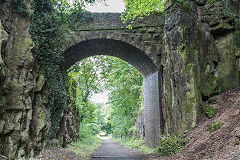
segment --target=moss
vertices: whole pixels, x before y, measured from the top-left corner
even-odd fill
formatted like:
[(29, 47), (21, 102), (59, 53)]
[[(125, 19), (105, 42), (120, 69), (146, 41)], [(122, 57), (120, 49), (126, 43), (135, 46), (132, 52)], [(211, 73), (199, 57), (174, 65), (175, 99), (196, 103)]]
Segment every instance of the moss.
[(211, 5), (216, 1), (214, 0), (208, 0), (207, 3)]
[(215, 107), (207, 105), (208, 106), (202, 106), (202, 108), (204, 115), (208, 118), (212, 118), (218, 111), (219, 110)]
[(235, 40), (234, 38), (235, 46), (239, 48), (240, 44), (240, 30), (236, 30), (238, 31), (235, 31), (235, 38), (234, 36)]
[(202, 87), (202, 91), (203, 95), (208, 97), (209, 96), (215, 93), (218, 93), (218, 89), (217, 91), (219, 84), (219, 79), (217, 77), (216, 78), (214, 74), (209, 74), (206, 79), (205, 82)]
[(187, 98), (186, 102), (185, 113), (186, 114), (190, 113), (193, 107), (195, 106), (196, 102), (196, 98), (191, 92), (187, 92), (186, 95), (186, 100)]
[(210, 132), (211, 133), (221, 128), (223, 124), (222, 122), (215, 121), (211, 123), (208, 128)]

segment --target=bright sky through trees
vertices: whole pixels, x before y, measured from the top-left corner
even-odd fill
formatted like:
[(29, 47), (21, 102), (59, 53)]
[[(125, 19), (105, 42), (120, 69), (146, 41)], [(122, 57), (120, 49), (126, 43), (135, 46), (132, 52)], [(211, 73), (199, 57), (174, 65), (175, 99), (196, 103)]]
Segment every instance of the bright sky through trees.
[(90, 98), (90, 102), (91, 101), (95, 103), (101, 103), (106, 104), (107, 103), (109, 99), (108, 98), (108, 92), (106, 91), (104, 92), (95, 94)]
[(105, 3), (101, 2), (102, 3), (98, 3), (90, 4), (86, 6), (86, 10), (92, 12), (124, 12), (125, 6), (125, 4), (123, 0), (106, 0)]

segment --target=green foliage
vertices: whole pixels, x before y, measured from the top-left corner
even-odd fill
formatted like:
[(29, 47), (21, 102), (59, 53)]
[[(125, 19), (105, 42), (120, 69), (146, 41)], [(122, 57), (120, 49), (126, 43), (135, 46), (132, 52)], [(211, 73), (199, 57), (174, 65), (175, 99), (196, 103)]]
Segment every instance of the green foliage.
[(208, 0), (207, 3), (211, 5), (216, 1), (214, 0)]
[(215, 121), (211, 123), (208, 128), (210, 132), (211, 133), (221, 128), (223, 124), (222, 122)]
[(97, 136), (88, 136), (87, 138), (80, 140), (76, 142), (74, 142), (69, 145), (67, 149), (81, 156), (82, 159), (89, 159), (92, 154), (93, 154), (94, 150), (96, 150), (101, 144), (101, 139)]
[[(68, 89), (72, 96), (72, 100), (76, 95), (76, 103), (80, 111), (82, 125), (92, 123), (98, 124), (103, 131), (104, 129), (107, 134), (110, 134), (112, 131), (115, 136), (120, 135), (125, 136), (134, 131), (134, 134), (136, 134), (136, 128), (132, 127), (133, 122), (138, 109), (138, 107), (141, 101), (142, 81), (142, 78), (140, 74), (137, 70), (127, 63), (123, 61), (118, 58), (102, 56), (96, 56), (87, 58), (78, 63), (69, 69), (68, 78)], [(110, 114), (108, 118), (104, 118), (103, 112), (100, 108), (101, 106), (93, 104), (89, 101), (90, 97), (95, 93), (102, 92), (100, 91), (106, 90), (110, 91), (109, 98), (109, 114)], [(91, 132), (90, 130), (85, 132)], [(108, 119), (108, 122), (105, 121)], [(76, 84), (75, 86), (72, 84)]]
[(238, 0), (234, 0), (230, 1), (231, 2), (225, 0), (221, 0), (222, 3), (224, 7), (224, 10), (222, 12), (224, 15), (232, 19), (233, 21), (233, 25), (235, 29), (235, 36), (234, 38), (235, 46), (239, 47), (240, 45), (240, 14), (239, 10), (240, 12), (240, 7), (239, 2)]
[(95, 123), (83, 123), (80, 125), (79, 136), (80, 140), (83, 140), (87, 138), (95, 135), (99, 133), (100, 129), (101, 129), (99, 125)]
[(205, 116), (207, 116), (207, 118), (212, 118), (218, 111), (218, 109), (217, 108), (212, 106), (206, 105), (207, 106), (202, 106), (202, 109)]
[(126, 137), (126, 139), (122, 138), (114, 138), (114, 141), (116, 141), (121, 144), (128, 148), (135, 149), (137, 149), (145, 153), (150, 154), (155, 153), (156, 151), (155, 149), (147, 147), (145, 144), (145, 141), (143, 137), (139, 138), (133, 137), (129, 138), (131, 137)]
[(132, 126), (132, 127), (128, 129), (129, 136), (130, 134), (132, 137), (136, 137), (137, 135), (137, 127), (136, 126)]
[(19, 13), (23, 16), (28, 17), (29, 15), (29, 10), (27, 9), (26, 2), (25, 0), (11, 0), (11, 5), (12, 5), (14, 10)]
[(215, 97), (210, 97), (208, 101), (210, 104), (216, 104), (217, 102), (217, 98)]
[[(152, 12), (163, 12), (164, 10), (164, 4), (167, 2), (164, 0), (124, 0), (126, 4), (126, 9), (124, 13), (122, 13), (121, 18), (124, 23), (128, 21), (128, 20), (132, 20), (132, 24), (134, 21), (134, 20), (138, 18), (141, 19), (145, 16), (149, 16)], [(128, 28), (131, 29), (131, 25), (129, 25)]]
[(178, 153), (179, 152), (183, 149), (188, 142), (188, 139), (183, 135), (185, 134), (181, 134), (178, 136), (170, 136), (162, 137), (160, 143), (160, 144), (157, 149), (158, 154), (160, 154), (162, 156), (171, 156)]
[[(64, 0), (34, 0), (31, 5), (32, 13), (30, 14), (31, 24), (30, 28), (31, 30), (31, 35), (35, 45), (33, 51), (34, 57), (39, 64), (35, 68), (39, 68), (39, 72), (46, 78), (46, 82), (40, 94), (47, 94), (49, 98), (48, 104), (43, 104), (51, 114), (50, 118), (52, 122), (51, 129), (52, 137), (56, 137), (59, 125), (61, 115), (65, 106), (66, 106), (68, 96), (68, 92), (66, 92), (65, 79), (65, 73), (60, 68), (61, 64), (63, 64), (63, 47), (68, 36), (71, 31), (71, 26), (74, 21), (69, 21), (68, 18), (71, 14), (75, 13), (75, 15), (79, 14), (83, 14), (84, 11), (82, 6), (84, 2), (88, 2), (88, 0), (77, 0), (70, 4), (70, 1)], [(26, 7), (25, 1), (19, 0), (14, 0), (13, 3), (19, 7), (16, 9), (22, 12), (25, 11)], [(69, 92), (69, 96), (73, 101), (75, 95), (73, 89)], [(72, 85), (77, 85), (73, 82), (71, 82)]]
[(119, 59), (114, 59), (109, 67), (111, 67), (112, 73), (107, 77), (108, 81), (105, 86), (107, 88), (110, 90), (109, 99), (109, 105), (111, 106), (112, 110), (110, 117), (113, 130), (113, 135), (117, 136), (121, 135), (122, 136), (127, 136), (129, 132), (128, 128), (131, 128), (135, 118), (137, 112), (141, 101), (142, 83), (142, 78), (140, 74), (137, 70), (127, 63)]
[(63, 61), (63, 55), (62, 57), (63, 49), (60, 47), (64, 44), (65, 34), (66, 36), (64, 29), (61, 27), (62, 23), (58, 19), (54, 13), (54, 9), (51, 2), (47, 0), (35, 0), (32, 4), (33, 13), (31, 18), (32, 22), (30, 27), (31, 29), (31, 34), (35, 45), (33, 51), (34, 57), (38, 63), (40, 69), (39, 72), (43, 74), (46, 79), (46, 82), (43, 88), (42, 92), (48, 92), (49, 96), (49, 103), (45, 106), (49, 111), (50, 109), (52, 125), (51, 129), (52, 136), (55, 137), (57, 132), (60, 120), (60, 116), (62, 113), (66, 103), (66, 96), (64, 82), (64, 73), (61, 72), (59, 66)]
[(191, 11), (192, 8), (191, 7), (189, 0), (176, 0), (176, 4), (180, 5), (181, 9), (185, 10), (186, 11)]

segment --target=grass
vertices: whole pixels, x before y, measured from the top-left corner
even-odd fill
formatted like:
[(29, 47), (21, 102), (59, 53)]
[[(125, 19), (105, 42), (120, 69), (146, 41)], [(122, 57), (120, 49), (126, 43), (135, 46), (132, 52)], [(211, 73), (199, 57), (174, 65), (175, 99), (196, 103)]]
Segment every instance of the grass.
[(135, 137), (129, 138), (130, 137), (126, 137), (126, 139), (122, 138), (123, 139), (119, 138), (111, 138), (115, 141), (128, 148), (135, 149), (137, 149), (147, 154), (149, 154), (156, 153), (156, 149), (150, 148), (145, 145), (145, 141), (144, 138), (139, 138), (139, 139)]
[(113, 140), (123, 145), (128, 148), (135, 149), (137, 149), (147, 154), (157, 154), (161, 156), (166, 156), (168, 157), (173, 155), (181, 151), (185, 146), (188, 142), (188, 138), (183, 135), (185, 134), (181, 134), (177, 136), (162, 136), (161, 141), (158, 147), (154, 149), (155, 148), (150, 148), (145, 145), (145, 143), (144, 138), (137, 139), (136, 137), (123, 139), (119, 138), (113, 138)]
[(76, 142), (70, 143), (72, 144), (68, 145), (68, 148), (67, 149), (81, 156), (82, 159), (87, 159), (93, 154), (94, 150), (95, 150), (100, 146), (102, 141), (100, 137), (98, 136), (90, 136), (82, 140), (80, 140)]

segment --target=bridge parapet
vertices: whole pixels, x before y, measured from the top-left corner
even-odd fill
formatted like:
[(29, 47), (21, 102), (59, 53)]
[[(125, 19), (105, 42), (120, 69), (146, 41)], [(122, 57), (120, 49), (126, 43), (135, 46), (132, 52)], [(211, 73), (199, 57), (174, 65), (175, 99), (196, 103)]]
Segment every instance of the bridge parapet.
[(76, 30), (82, 31), (87, 30), (85, 31), (96, 30), (117, 30), (126, 29), (126, 25), (127, 27), (130, 23), (131, 24), (133, 28), (145, 27), (162, 26), (164, 23), (164, 16), (162, 16), (156, 13), (152, 14), (149, 16), (143, 17), (143, 19), (136, 19), (132, 24), (132, 21), (127, 21), (125, 24), (121, 19), (121, 13), (93, 13), (88, 17), (87, 17), (83, 20), (77, 25)]

